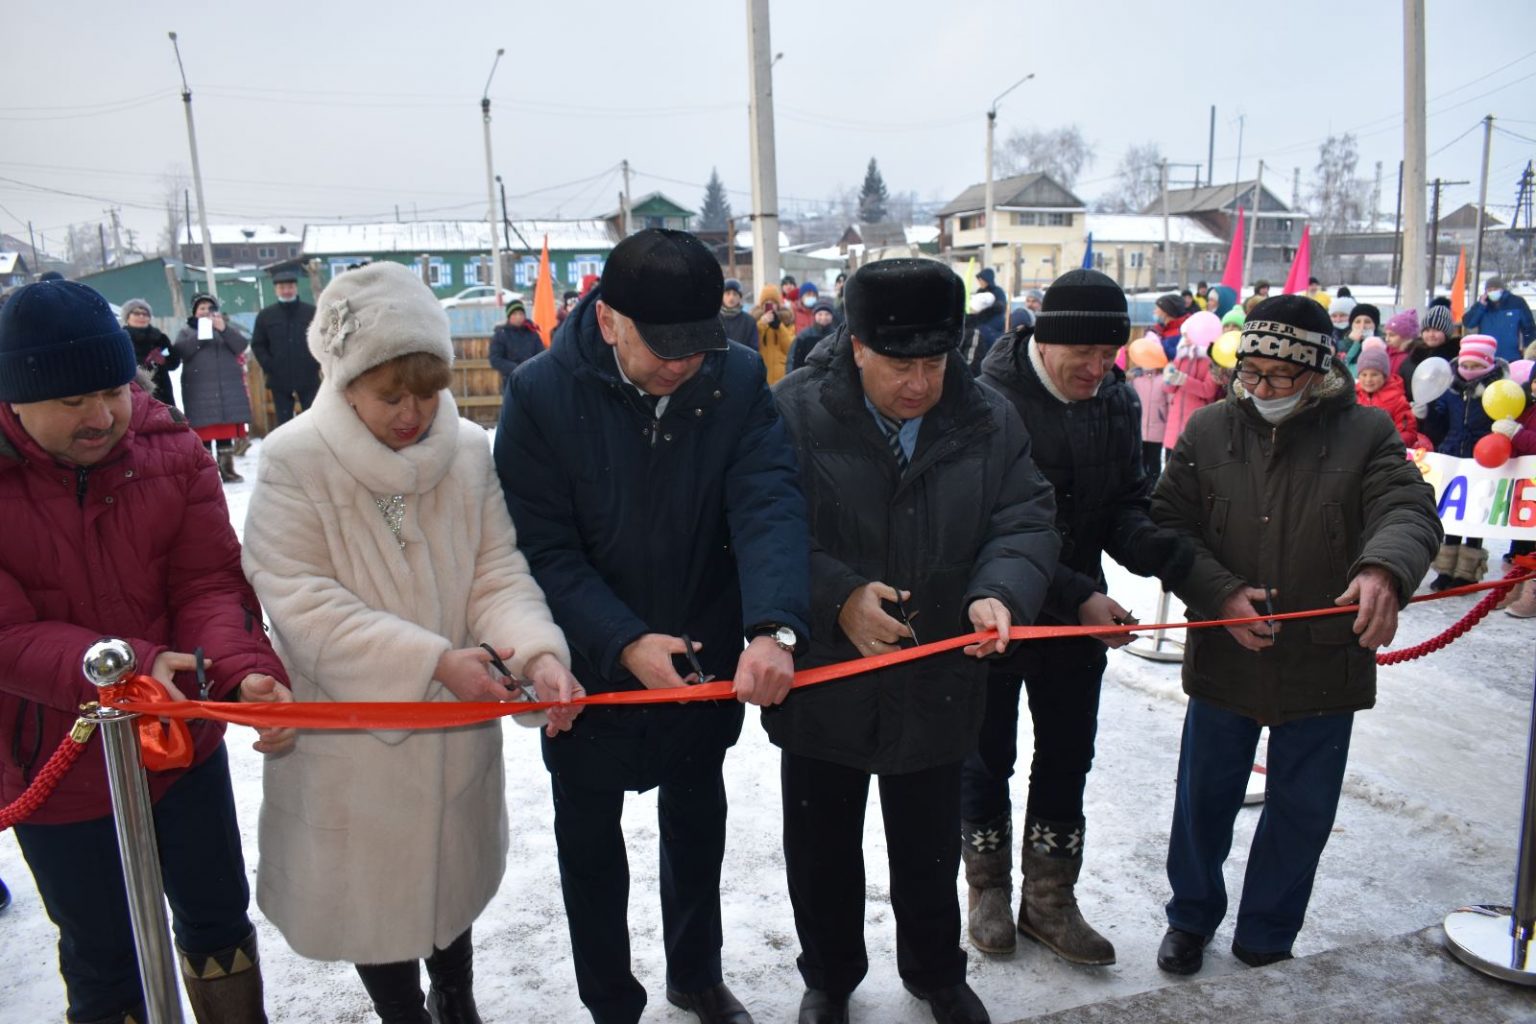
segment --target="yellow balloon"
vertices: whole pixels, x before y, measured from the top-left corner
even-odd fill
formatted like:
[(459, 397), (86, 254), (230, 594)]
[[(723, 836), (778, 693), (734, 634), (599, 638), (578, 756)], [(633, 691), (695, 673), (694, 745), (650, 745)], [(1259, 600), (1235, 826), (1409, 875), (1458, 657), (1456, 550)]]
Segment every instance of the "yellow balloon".
[(1240, 331), (1228, 331), (1221, 334), (1211, 346), (1211, 357), (1220, 366), (1226, 369), (1231, 369), (1235, 367), (1237, 360), (1237, 354), (1240, 337)]
[(1492, 420), (1517, 419), (1525, 409), (1525, 399), (1521, 386), (1508, 379), (1494, 382), (1487, 387), (1482, 398), (1483, 409)]

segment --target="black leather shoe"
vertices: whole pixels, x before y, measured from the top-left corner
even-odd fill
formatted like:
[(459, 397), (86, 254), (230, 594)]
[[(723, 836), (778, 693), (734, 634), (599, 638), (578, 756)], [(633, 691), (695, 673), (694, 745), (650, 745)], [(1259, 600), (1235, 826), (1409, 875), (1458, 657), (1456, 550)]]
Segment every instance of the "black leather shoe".
[(1234, 939), (1231, 948), (1233, 955), (1239, 960), (1250, 967), (1261, 967), (1284, 961), (1293, 959), (1293, 955), (1289, 950), (1266, 952), (1259, 952), (1251, 951), (1242, 946)]
[(753, 1019), (741, 1002), (732, 993), (723, 982), (708, 989), (691, 993), (683, 993), (667, 988), (666, 998), (672, 1005), (695, 1013), (702, 1024), (753, 1024)]
[(927, 1002), (937, 1024), (991, 1024), (991, 1018), (977, 995), (964, 981), (956, 985), (930, 989), (921, 989), (903, 981), (906, 990), (920, 1000)]
[(1157, 963), (1160, 969), (1173, 974), (1190, 975), (1197, 973), (1203, 965), (1203, 951), (1210, 941), (1210, 936), (1202, 936), (1170, 926), (1167, 930), (1158, 950)]
[(849, 999), (847, 995), (839, 996), (820, 990), (808, 988), (803, 995), (799, 1010), (798, 1024), (849, 1024)]
[(3, 911), (9, 907), (12, 900), (11, 893), (2, 880), (0, 880), (0, 911)]

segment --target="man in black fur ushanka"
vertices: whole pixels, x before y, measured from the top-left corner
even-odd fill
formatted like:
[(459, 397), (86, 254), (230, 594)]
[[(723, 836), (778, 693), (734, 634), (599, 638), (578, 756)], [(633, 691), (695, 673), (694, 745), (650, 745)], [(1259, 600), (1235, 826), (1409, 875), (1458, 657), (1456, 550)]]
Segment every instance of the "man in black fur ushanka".
[[(1003, 397), (973, 380), (957, 353), (964, 313), (964, 283), (937, 261), (902, 259), (867, 263), (845, 285), (847, 324), (774, 390), (795, 448), (812, 527), (812, 628), (805, 668), (890, 652), (913, 643), (1034, 621), (1059, 554), (1051, 488), (1033, 464), (1025, 425)], [(986, 699), (987, 657), (1005, 648), (1005, 638), (793, 692), (783, 705), (762, 715), (769, 737), (781, 748), (786, 870), (800, 944), (799, 966), (807, 987), (800, 1010), (800, 1024), (847, 1021), (849, 995), (865, 975), (863, 819), (871, 777), (878, 777), (890, 862), (891, 897), (896, 918), (898, 971), (910, 993), (928, 1002), (937, 1022), (987, 1022), (982, 1002), (966, 984), (955, 879), (960, 855), (960, 765), (975, 743)]]

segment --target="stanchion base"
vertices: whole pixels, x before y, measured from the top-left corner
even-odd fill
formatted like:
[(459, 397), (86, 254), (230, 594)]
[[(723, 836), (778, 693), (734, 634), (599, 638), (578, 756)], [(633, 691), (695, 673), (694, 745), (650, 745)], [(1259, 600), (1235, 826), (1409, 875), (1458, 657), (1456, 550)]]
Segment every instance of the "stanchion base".
[(1154, 640), (1138, 640), (1119, 649), (1145, 660), (1168, 663), (1178, 663), (1184, 660), (1184, 646), (1181, 642), (1165, 638), (1159, 643)]
[(1447, 916), (1444, 923), (1447, 950), (1459, 960), (1476, 970), (1490, 976), (1525, 986), (1536, 986), (1536, 955), (1528, 956), (1524, 967), (1512, 966), (1514, 948), (1511, 908), (1507, 906), (1477, 905), (1458, 909)]

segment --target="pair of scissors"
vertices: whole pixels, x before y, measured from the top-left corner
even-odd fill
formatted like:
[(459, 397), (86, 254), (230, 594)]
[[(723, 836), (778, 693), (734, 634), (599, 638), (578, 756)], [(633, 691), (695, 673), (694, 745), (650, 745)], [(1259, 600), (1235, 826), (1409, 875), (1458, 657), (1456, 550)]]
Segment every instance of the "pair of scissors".
[(530, 702), (537, 702), (538, 698), (530, 681), (518, 678), (513, 675), (508, 667), (500, 657), (494, 647), (488, 643), (482, 643), (478, 646), (490, 655), (490, 664), (508, 681), (506, 685), (521, 695), (521, 699)]
[(908, 631), (914, 647), (921, 645), (911, 621), (919, 612), (908, 613), (900, 596), (901, 591), (897, 589), (897, 596), (894, 602), (901, 621)]
[(694, 644), (690, 637), (685, 633), (680, 636), (685, 645), (685, 651), (682, 655), (686, 660), (696, 683), (708, 683), (716, 678), (712, 675), (705, 672), (695, 653)]

